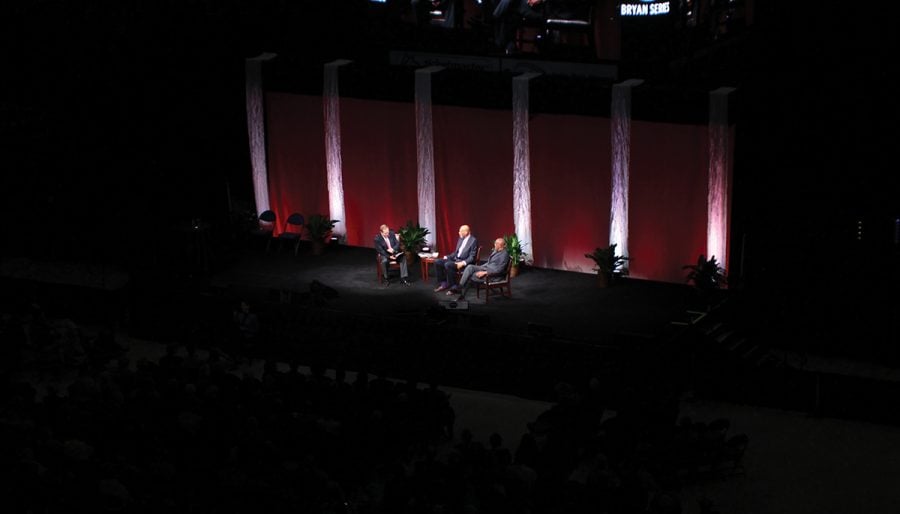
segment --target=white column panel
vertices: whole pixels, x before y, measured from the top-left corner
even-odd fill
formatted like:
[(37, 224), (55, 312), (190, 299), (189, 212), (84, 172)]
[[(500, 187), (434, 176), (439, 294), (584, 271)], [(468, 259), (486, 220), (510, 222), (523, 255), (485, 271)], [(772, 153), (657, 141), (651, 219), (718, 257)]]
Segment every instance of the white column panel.
[(343, 242), (346, 238), (346, 223), (344, 197), (342, 178), (342, 162), (339, 83), (339, 70), (340, 66), (350, 63), (350, 60), (337, 60), (324, 65), (324, 85), (323, 90), (325, 143), (327, 178), (327, 185), (329, 201), (329, 218), (339, 220), (334, 227), (333, 234)]
[(724, 268), (727, 264), (727, 246), (729, 211), (728, 199), (729, 179), (731, 164), (729, 145), (728, 99), (730, 94), (736, 88), (722, 87), (711, 92), (709, 98), (709, 153), (707, 243), (707, 258), (715, 256), (718, 263)]
[(514, 159), (513, 166), (513, 210), (515, 231), (524, 250), (527, 255), (525, 261), (530, 264), (534, 262), (534, 252), (540, 250), (533, 248), (532, 239), (532, 221), (530, 169), (529, 122), (529, 81), (541, 74), (535, 73), (525, 73), (512, 79), (513, 136)]
[(429, 232), (427, 238), (428, 246), (434, 246), (437, 229), (436, 222), (435, 178), (434, 173), (433, 146), (434, 146), (431, 92), (432, 91), (431, 78), (432, 74), (445, 68), (438, 66), (431, 66), (416, 70), (415, 79), (415, 113), (416, 117), (418, 220), (420, 226), (428, 228)]
[(642, 84), (644, 80), (636, 79), (630, 79), (621, 83), (613, 85), (611, 104), (611, 160), (611, 204), (609, 244), (616, 244), (616, 254), (628, 257), (629, 203), (631, 114), (632, 88)]
[(255, 204), (257, 215), (270, 208), (267, 178), (264, 102), (263, 97), (262, 63), (277, 56), (272, 53), (264, 53), (245, 60), (245, 89), (248, 136), (253, 187)]

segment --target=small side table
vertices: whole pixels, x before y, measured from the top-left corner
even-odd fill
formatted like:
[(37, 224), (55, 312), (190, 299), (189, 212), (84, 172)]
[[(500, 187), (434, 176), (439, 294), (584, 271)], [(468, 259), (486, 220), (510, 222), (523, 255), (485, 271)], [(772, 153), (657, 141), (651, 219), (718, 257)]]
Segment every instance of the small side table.
[(431, 265), (436, 261), (435, 257), (420, 257), (421, 273), (423, 282), (429, 280), (429, 270)]

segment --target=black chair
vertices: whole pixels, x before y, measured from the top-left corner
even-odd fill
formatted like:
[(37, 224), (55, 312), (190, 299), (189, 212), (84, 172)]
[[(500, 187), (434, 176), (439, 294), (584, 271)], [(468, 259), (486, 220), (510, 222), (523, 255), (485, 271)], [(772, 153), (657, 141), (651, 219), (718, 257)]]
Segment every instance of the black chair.
[(305, 224), (305, 220), (302, 214), (295, 212), (290, 215), (285, 221), (282, 231), (278, 236), (278, 238), (281, 244), (280, 247), (287, 243), (293, 243), (294, 247), (294, 256), (298, 254), (299, 245), (302, 238), (302, 231)]
[(594, 5), (585, 5), (579, 11), (567, 13), (563, 16), (556, 17), (548, 16), (544, 22), (542, 44), (545, 50), (579, 47), (587, 47), (593, 55), (594, 47)]
[(273, 210), (266, 210), (259, 214), (257, 227), (251, 230), (250, 234), (253, 240), (261, 239), (266, 241), (266, 252), (269, 251), (273, 237), (274, 230), (277, 218)]

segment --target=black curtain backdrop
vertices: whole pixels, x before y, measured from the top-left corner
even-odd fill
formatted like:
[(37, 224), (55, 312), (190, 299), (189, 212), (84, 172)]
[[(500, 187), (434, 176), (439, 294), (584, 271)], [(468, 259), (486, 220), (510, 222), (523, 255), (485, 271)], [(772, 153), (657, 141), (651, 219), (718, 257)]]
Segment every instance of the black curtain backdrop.
[[(533, 246), (525, 249), (540, 267), (593, 273), (593, 262), (583, 255), (609, 243), (611, 168), (610, 119), (593, 117), (540, 114), (530, 119), (531, 177)], [(683, 265), (695, 262), (698, 255), (706, 252), (708, 149), (708, 127), (637, 121), (632, 122), (629, 245), (631, 275), (636, 278), (679, 283), (684, 282)], [(486, 253), (495, 237), (514, 232), (512, 191), (513, 185), (512, 113), (508, 111), (434, 105), (433, 110), (436, 227), (428, 227), (435, 235), (439, 252), (453, 249), (459, 224), (469, 224)], [(414, 104), (341, 98), (341, 135), (347, 245), (370, 247), (381, 222), (396, 227), (418, 217), (415, 115)], [(327, 172), (325, 162), (323, 98), (283, 93), (267, 93), (268, 184), (272, 208), (282, 221), (292, 212), (328, 214)]]

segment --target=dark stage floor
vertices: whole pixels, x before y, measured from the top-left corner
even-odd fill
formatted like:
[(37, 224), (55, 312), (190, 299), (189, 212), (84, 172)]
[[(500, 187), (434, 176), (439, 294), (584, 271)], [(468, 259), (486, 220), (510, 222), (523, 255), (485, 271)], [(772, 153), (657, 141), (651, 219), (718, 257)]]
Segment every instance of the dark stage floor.
[[(173, 290), (155, 297), (153, 305), (173, 305), (184, 321), (183, 313), (198, 308), (198, 318), (227, 320), (225, 316), (240, 298), (248, 300), (260, 314), (264, 342), (247, 350), (286, 361), (316, 362), (420, 381), (549, 400), (558, 382), (585, 383), (591, 376), (602, 376), (609, 385), (627, 382), (684, 381), (686, 368), (672, 362), (688, 354), (672, 343), (673, 334), (684, 328), (672, 324), (686, 318), (694, 291), (687, 285), (625, 279), (610, 288), (598, 288), (595, 275), (528, 267), (512, 280), (512, 297), (493, 296), (489, 305), (470, 290), (467, 309), (447, 309), (451, 296), (434, 292), (435, 279), (423, 280), (418, 262), (410, 266), (410, 287), (400, 284), (397, 276), (388, 288), (378, 284), (373, 249), (335, 245), (318, 257), (303, 245), (296, 257), (291, 251), (238, 251), (220, 259), (211, 256), (211, 272), (196, 277), (198, 294), (210, 301), (182, 303), (187, 295)], [(132, 323), (136, 329), (159, 330), (163, 314)], [(135, 311), (152, 313), (156, 308), (146, 307)]]
[[(470, 290), (467, 309), (446, 309), (453, 297), (434, 292), (435, 279), (423, 281), (419, 262), (410, 267), (411, 286), (402, 286), (396, 278), (389, 288), (378, 283), (373, 249), (338, 245), (329, 246), (323, 255), (313, 255), (308, 244), (302, 244), (296, 257), (290, 249), (266, 251), (243, 244), (184, 253), (181, 249), (121, 274), (101, 267), (45, 265), (26, 260), (6, 261), (2, 270), (11, 294), (36, 298), (53, 316), (70, 317), (79, 322), (111, 325), (134, 338), (163, 342), (191, 343), (200, 347), (222, 347), (226, 352), (355, 370), (547, 400), (559, 381), (582, 383), (592, 376), (603, 375), (610, 384), (621, 382), (623, 375), (636, 380), (661, 368), (678, 369), (665, 354), (678, 352), (671, 343), (665, 353), (657, 350), (669, 343), (674, 321), (685, 319), (693, 291), (688, 285), (625, 279), (609, 288), (598, 288), (595, 275), (526, 267), (512, 282), (512, 297), (493, 296), (489, 305)], [(232, 315), (240, 300), (248, 300), (260, 317), (260, 337), (249, 345), (236, 338)]]
[[(900, 398), (896, 367), (873, 369), (862, 362), (815, 359), (815, 353), (792, 351), (777, 346), (778, 333), (788, 329), (757, 318), (757, 310), (737, 291), (720, 291), (717, 298), (728, 302), (704, 315), (692, 286), (627, 278), (612, 287), (598, 288), (595, 275), (526, 267), (512, 282), (512, 298), (493, 297), (489, 305), (470, 292), (467, 310), (447, 310), (448, 295), (433, 292), (435, 280), (423, 281), (418, 263), (411, 266), (409, 288), (396, 282), (386, 288), (378, 284), (373, 249), (335, 245), (316, 257), (304, 243), (296, 256), (289, 249), (268, 251), (241, 243), (210, 248), (203, 252), (166, 251), (124, 271), (98, 265), (44, 262), (21, 258), (0, 260), (3, 298), (9, 312), (18, 312), (22, 305), (39, 305), (48, 317), (109, 328), (135, 339), (191, 344), (201, 348), (219, 347), (229, 354), (351, 370), (550, 401), (559, 382), (580, 383), (599, 377), (608, 390), (624, 394), (631, 387), (661, 387), (671, 391), (691, 389), (721, 399), (870, 419), (872, 410), (851, 398)], [(260, 337), (249, 343), (237, 337), (232, 315), (240, 300), (248, 300), (260, 317)]]
[[(523, 268), (522, 272), (511, 280), (512, 298), (492, 296), (490, 303), (476, 297), (474, 287), (468, 292), (468, 309), (447, 311), (461, 318), (476, 318), (478, 326), (508, 334), (527, 334), (536, 330), (562, 340), (596, 344), (606, 344), (619, 335), (642, 338), (652, 338), (665, 331), (672, 321), (682, 319), (690, 305), (692, 291), (689, 286), (625, 278), (613, 287), (598, 288), (596, 275), (535, 268)], [(423, 280), (419, 262), (410, 265), (410, 287), (400, 284), (395, 271), (389, 288), (378, 285), (373, 249), (334, 245), (319, 257), (302, 249), (296, 257), (290, 252), (244, 252), (225, 268), (211, 274), (209, 282), (214, 287), (227, 289), (258, 302), (271, 300), (274, 290), (290, 291), (302, 295), (309, 292), (311, 282), (316, 281), (334, 290), (338, 296), (327, 301), (327, 307), (341, 312), (400, 319), (423, 314), (439, 307), (445, 307), (453, 297), (432, 291), (436, 284), (432, 270), (428, 281)]]

